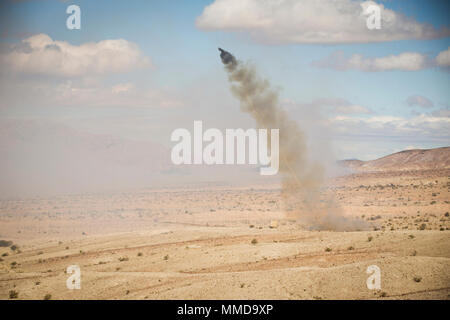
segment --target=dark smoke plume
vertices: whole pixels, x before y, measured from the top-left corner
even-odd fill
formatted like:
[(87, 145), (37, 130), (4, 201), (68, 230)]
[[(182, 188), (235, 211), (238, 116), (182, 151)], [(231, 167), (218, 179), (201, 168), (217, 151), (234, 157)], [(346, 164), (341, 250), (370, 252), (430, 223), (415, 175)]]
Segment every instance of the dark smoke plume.
[(290, 119), (286, 112), (279, 105), (277, 92), (270, 87), (270, 83), (266, 80), (258, 77), (254, 67), (249, 64), (237, 60), (231, 53), (219, 48), (220, 56), (228, 75), (233, 95), (239, 99), (242, 111), (251, 115), (259, 128), (272, 129), (279, 129), (279, 138), (280, 166), (279, 171), (282, 176), (282, 194), (288, 215), (313, 229), (336, 230), (345, 230), (360, 229), (364, 226), (359, 222), (347, 219), (342, 216), (339, 209), (334, 203), (330, 197), (326, 197), (320, 192), (324, 182), (324, 169), (319, 163), (314, 163), (308, 159), (308, 153), (305, 135), (294, 120)]

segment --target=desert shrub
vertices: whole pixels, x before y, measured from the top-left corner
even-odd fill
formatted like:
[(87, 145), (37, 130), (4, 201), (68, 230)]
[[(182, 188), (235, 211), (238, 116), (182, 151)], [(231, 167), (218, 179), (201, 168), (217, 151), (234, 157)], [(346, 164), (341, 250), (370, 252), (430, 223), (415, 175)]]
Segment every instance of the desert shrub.
[(14, 242), (5, 240), (0, 240), (0, 247), (9, 247), (14, 244), (12, 243)]
[(426, 223), (425, 225), (424, 223), (420, 225), (419, 230), (425, 230), (426, 228)]
[(354, 250), (354, 247), (352, 246), (350, 246), (346, 249), (349, 250)]
[(165, 259), (166, 261), (169, 259), (169, 255), (165, 255), (164, 257), (164, 261)]
[(17, 299), (19, 295), (19, 293), (18, 292), (14, 290), (10, 290), (9, 293), (9, 298), (12, 299)]
[(127, 261), (130, 259), (128, 257), (121, 257), (118, 259), (120, 262)]
[(52, 296), (51, 294), (47, 294), (44, 296), (44, 300), (51, 300)]
[(371, 236), (368, 237), (368, 242), (371, 242), (373, 239), (373, 237)]
[(414, 281), (418, 283), (419, 282), (421, 282), (422, 278), (423, 277), (417, 276), (413, 278)]
[(136, 255), (140, 257), (144, 255), (140, 252)]
[(255, 245), (256, 244), (258, 243), (257, 239), (253, 238), (255, 239), (252, 239), (251, 244)]
[(327, 252), (331, 252), (332, 250), (332, 249), (328, 247), (324, 250)]

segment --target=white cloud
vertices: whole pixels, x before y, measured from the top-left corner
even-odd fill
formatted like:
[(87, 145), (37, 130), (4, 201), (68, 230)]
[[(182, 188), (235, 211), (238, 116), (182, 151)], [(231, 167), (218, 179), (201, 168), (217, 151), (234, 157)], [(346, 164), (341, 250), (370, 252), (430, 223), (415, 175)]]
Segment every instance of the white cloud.
[[(202, 13), (196, 20), (197, 27), (203, 30), (216, 30), (240, 32), (247, 34), (259, 42), (280, 44), (289, 43), (356, 43), (381, 42), (408, 39), (431, 39), (450, 35), (448, 29), (437, 30), (430, 25), (418, 22), (372, 1), (337, 0), (331, 1), (304, 0), (300, 1), (296, 0), (263, 1), (257, 0), (216, 0), (211, 4), (205, 7)], [(370, 5), (379, 5), (381, 15), (381, 30), (368, 30), (366, 23), (367, 17), (363, 11)]]
[(38, 34), (22, 40), (22, 44), (13, 46), (6, 52), (0, 54), (0, 63), (3, 68), (8, 68), (16, 72), (66, 77), (74, 77), (98, 75), (127, 72), (132, 70), (151, 66), (150, 58), (144, 56), (137, 45), (124, 39), (110, 40), (104, 40), (97, 42), (91, 42), (78, 45), (72, 45), (65, 41), (60, 41), (52, 40), (47, 34)]
[(369, 109), (359, 105), (353, 104), (346, 99), (338, 98), (320, 98), (322, 99), (317, 99), (309, 103), (302, 106), (295, 103), (291, 101), (285, 101), (285, 105), (289, 109), (293, 110), (306, 107), (310, 110), (313, 108), (319, 111), (327, 113), (331, 112), (335, 114), (367, 114), (374, 113)]
[(447, 144), (450, 139), (450, 118), (447, 117), (428, 115), (423, 114), (418, 116), (410, 118), (387, 116), (376, 116), (368, 118), (343, 116), (339, 116), (329, 119), (328, 126), (332, 131), (334, 137), (352, 137), (356, 139), (366, 139), (370, 138), (385, 139), (390, 139), (406, 141), (440, 141)]
[(414, 95), (409, 97), (408, 97), (406, 101), (408, 105), (412, 107), (414, 106), (418, 106), (424, 108), (432, 108), (434, 105), (432, 101), (425, 97), (420, 95)]
[(432, 112), (431, 115), (435, 117), (446, 117), (450, 118), (450, 108), (441, 108), (443, 109), (439, 109)]
[(73, 106), (98, 107), (106, 107), (110, 106), (123, 107), (178, 107), (183, 106), (183, 102), (167, 90), (158, 88), (145, 88), (137, 87), (131, 83), (120, 83), (111, 87), (102, 85), (96, 86), (84, 86), (69, 80), (55, 86), (42, 86), (35, 90), (36, 94), (41, 95), (50, 105)]
[(394, 71), (416, 71), (436, 66), (443, 68), (447, 68), (450, 67), (450, 48), (437, 54), (436, 59), (430, 59), (427, 55), (415, 52), (406, 52), (396, 55), (390, 55), (383, 57), (368, 58), (364, 57), (360, 54), (354, 54), (348, 57), (341, 51), (336, 51), (329, 56), (311, 63), (314, 67), (333, 69), (338, 71), (357, 70), (367, 72)]
[(436, 62), (438, 66), (443, 67), (450, 67), (450, 46), (448, 49), (439, 53), (436, 58)]
[(423, 69), (430, 65), (426, 55), (418, 54), (420, 53), (408, 52), (402, 53), (398, 55), (390, 55), (385, 57), (373, 58), (365, 58), (359, 54), (354, 54), (347, 58), (341, 51), (338, 51), (321, 60), (312, 62), (312, 65), (317, 67), (334, 69), (335, 70), (343, 71), (351, 69), (369, 72), (402, 70), (400, 71), (415, 71)]

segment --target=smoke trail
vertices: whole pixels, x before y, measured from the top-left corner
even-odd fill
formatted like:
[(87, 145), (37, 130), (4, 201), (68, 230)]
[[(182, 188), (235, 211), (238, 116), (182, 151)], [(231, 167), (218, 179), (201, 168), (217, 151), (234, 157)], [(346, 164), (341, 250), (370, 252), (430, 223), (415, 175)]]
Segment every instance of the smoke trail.
[(230, 53), (219, 48), (222, 61), (228, 74), (232, 92), (239, 100), (241, 104), (241, 110), (251, 115), (255, 120), (258, 127), (269, 129), (279, 129), (280, 139), (279, 149), (280, 155), (280, 166), (279, 170), (282, 176), (282, 194), (287, 211), (290, 216), (315, 229), (342, 230), (356, 229), (361, 228), (359, 224), (353, 226), (354, 223), (342, 217), (336, 205), (329, 199), (324, 199), (320, 192), (324, 182), (324, 169), (320, 164), (311, 162), (308, 158), (306, 138), (296, 122), (290, 119), (284, 109), (279, 106), (277, 92), (273, 90), (267, 80), (259, 78), (253, 66), (239, 61)]

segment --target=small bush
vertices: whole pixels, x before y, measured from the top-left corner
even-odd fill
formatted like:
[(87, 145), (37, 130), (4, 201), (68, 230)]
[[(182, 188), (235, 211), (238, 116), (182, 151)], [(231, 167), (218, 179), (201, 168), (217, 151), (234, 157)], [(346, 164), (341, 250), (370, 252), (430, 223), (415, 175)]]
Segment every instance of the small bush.
[(425, 225), (424, 223), (420, 225), (419, 230), (425, 230), (426, 228), (426, 223)]
[(44, 300), (51, 300), (52, 296), (51, 294), (47, 294), (44, 296)]
[(332, 250), (332, 249), (328, 247), (324, 250), (327, 252), (331, 252)]
[(169, 255), (165, 255), (164, 258), (165, 262), (166, 261), (169, 259)]
[(371, 242), (373, 239), (373, 237), (371, 236), (368, 237), (368, 242)]
[(349, 250), (354, 250), (354, 247), (352, 246), (350, 246), (346, 249)]
[(414, 281), (418, 283), (419, 282), (421, 282), (422, 278), (423, 277), (417, 276), (413, 278)]
[(255, 239), (252, 239), (251, 244), (256, 245), (258, 243), (257, 239), (253, 238)]
[(5, 240), (0, 240), (0, 247), (9, 247), (14, 244), (12, 243), (14, 242)]
[(144, 255), (140, 252), (136, 255), (139, 257), (143, 256)]
[(118, 259), (120, 262), (127, 261), (130, 259), (128, 257), (121, 257)]
[(9, 298), (12, 299), (17, 299), (19, 295), (19, 293), (18, 292), (14, 290), (10, 290), (9, 293)]

